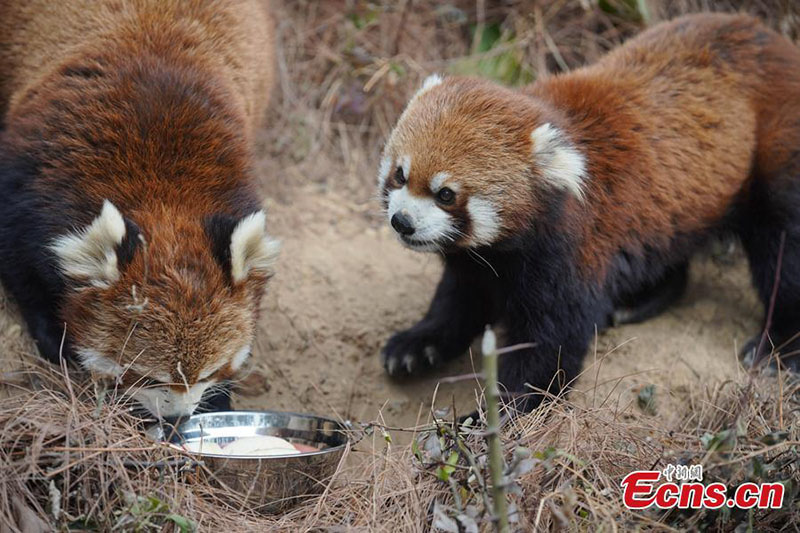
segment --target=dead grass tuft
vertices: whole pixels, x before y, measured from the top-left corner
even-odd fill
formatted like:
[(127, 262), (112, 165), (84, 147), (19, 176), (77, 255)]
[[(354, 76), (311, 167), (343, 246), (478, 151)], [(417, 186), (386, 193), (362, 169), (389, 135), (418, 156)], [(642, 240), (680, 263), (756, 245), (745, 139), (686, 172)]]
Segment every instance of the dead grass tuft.
[[(227, 528), (231, 531), (371, 530), (424, 531), (434, 523), (443, 528), (454, 519), (471, 520), (482, 529), (488, 528), (487, 493), (482, 486), (485, 469), (485, 445), (481, 432), (455, 432), (452, 423), (435, 416), (432, 423), (412, 429), (418, 434), (415, 446), (395, 448), (390, 442), (392, 430), (369, 424), (366, 438), (359, 443), (322, 496), (311, 499), (281, 516), (261, 516), (236, 504), (237, 497), (186, 473), (200, 466), (182, 453), (148, 442), (125, 406), (80, 377), (69, 378), (55, 369), (41, 365), (4, 378), (4, 385), (20, 388), (0, 409), (0, 524), (5, 531), (88, 530), (183, 531)], [(675, 426), (666, 426), (656, 417), (617, 408), (607, 403), (589, 408), (561, 399), (508, 424), (503, 433), (505, 454), (518, 490), (510, 496), (515, 527), (520, 529), (623, 530), (639, 527), (665, 531), (690, 528), (732, 529), (741, 524), (759, 531), (778, 531), (790, 524), (800, 525), (798, 486), (800, 475), (800, 384), (795, 377), (742, 374), (742, 378), (690, 393), (686, 413)], [(661, 469), (667, 464), (703, 464), (705, 482), (720, 481), (731, 487), (745, 481), (785, 483), (786, 493), (783, 510), (660, 511), (630, 512), (621, 503), (620, 480), (632, 470)]]

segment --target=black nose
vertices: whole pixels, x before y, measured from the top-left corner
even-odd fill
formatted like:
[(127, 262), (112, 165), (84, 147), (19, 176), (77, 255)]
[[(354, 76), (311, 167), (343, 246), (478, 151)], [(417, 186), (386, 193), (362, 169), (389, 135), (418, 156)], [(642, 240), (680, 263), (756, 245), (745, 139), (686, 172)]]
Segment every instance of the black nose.
[(391, 219), (391, 224), (396, 231), (402, 235), (407, 236), (412, 235), (415, 231), (415, 229), (408, 217), (400, 212), (396, 212)]

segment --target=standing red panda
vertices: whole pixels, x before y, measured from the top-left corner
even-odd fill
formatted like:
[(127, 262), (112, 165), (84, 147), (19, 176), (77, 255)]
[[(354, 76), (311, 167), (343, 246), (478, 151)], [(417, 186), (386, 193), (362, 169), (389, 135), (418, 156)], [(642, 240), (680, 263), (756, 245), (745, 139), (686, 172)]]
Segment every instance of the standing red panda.
[[(0, 280), (14, 297), (43, 356), (56, 362), (60, 354), (76, 358), (87, 370), (118, 380), (148, 410), (159, 417), (193, 413), (205, 392), (233, 376), (250, 354), (260, 299), (279, 249), (266, 233), (265, 218), (253, 181), (250, 155), (254, 131), (265, 110), (273, 74), (272, 29), (266, 3), (258, 0), (120, 0), (53, 2), (49, 0), (3, 0), (0, 7)], [(217, 407), (225, 407), (227, 396), (217, 396)]]
[[(511, 393), (558, 392), (576, 376), (595, 330), (616, 319), (627, 322), (653, 315), (680, 295), (686, 283), (686, 261), (712, 235), (731, 232), (740, 238), (748, 256), (755, 286), (766, 304), (773, 287), (781, 235), (786, 235), (781, 274), (769, 336), (789, 364), (798, 369), (800, 312), (800, 52), (792, 43), (745, 15), (700, 14), (658, 25), (609, 53), (594, 65), (540, 80), (517, 91), (478, 79), (431, 76), (409, 103), (386, 143), (379, 171), (379, 187), (386, 214), (400, 241), (413, 250), (442, 252), (445, 268), (428, 313), (414, 326), (393, 336), (382, 351), (384, 365), (391, 376), (415, 373), (464, 352), (486, 323), (504, 323), (511, 344), (533, 342), (535, 347), (504, 357), (499, 380)], [(523, 409), (535, 408), (543, 396), (532, 393), (519, 401)]]

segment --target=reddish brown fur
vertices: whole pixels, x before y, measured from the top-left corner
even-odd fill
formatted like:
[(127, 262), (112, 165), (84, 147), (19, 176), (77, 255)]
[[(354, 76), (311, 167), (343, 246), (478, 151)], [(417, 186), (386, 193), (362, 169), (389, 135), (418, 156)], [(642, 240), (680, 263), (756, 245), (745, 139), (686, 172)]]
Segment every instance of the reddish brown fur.
[(486, 324), (503, 324), (509, 345), (534, 342), (500, 364), (498, 379), (521, 409), (532, 409), (544, 398), (530, 390), (559, 392), (576, 378), (596, 331), (618, 322), (640, 321), (658, 314), (682, 295), (687, 283), (688, 262), (695, 250), (715, 235), (730, 234), (739, 238), (749, 261), (754, 286), (769, 313), (760, 336), (744, 345), (743, 356), (756, 362), (769, 343), (774, 343), (781, 362), (798, 371), (800, 311), (800, 49), (747, 15), (702, 14), (684, 17), (647, 30), (591, 66), (541, 80), (516, 92), (482, 80), (430, 77), (409, 104), (388, 141), (379, 172), (387, 218), (402, 243), (415, 250), (442, 253), (445, 267), (428, 311), (417, 324), (390, 337), (381, 353), (389, 375), (413, 375), (464, 352)]
[(764, 27), (758, 20), (746, 16), (710, 14), (678, 19), (629, 41), (592, 66), (541, 80), (517, 92), (480, 80), (450, 77), (413, 100), (386, 145), (393, 159), (409, 153), (413, 161), (409, 187), (416, 195), (429, 195), (428, 184), (435, 172), (448, 171), (471, 193), (489, 194), (502, 213), (503, 238), (524, 229), (541, 210), (537, 192), (543, 188), (535, 161), (531, 157), (531, 130), (548, 122), (563, 130), (587, 160), (586, 202), (573, 197), (568, 200), (565, 230), (579, 236), (578, 260), (587, 276), (602, 280), (615, 253), (622, 249), (636, 252), (646, 246), (666, 248), (675, 236), (701, 231), (719, 222), (746, 185), (755, 164), (764, 179), (770, 179), (771, 170), (783, 168), (800, 144), (800, 51), (790, 42)]
[[(525, 177), (531, 175), (529, 158), (530, 148), (530, 126), (542, 118), (539, 110), (519, 105), (516, 93), (482, 80), (449, 78), (444, 82), (451, 91), (435, 87), (424, 95), (424, 102), (401, 120), (387, 143), (388, 153), (395, 161), (407, 154), (412, 155), (412, 179), (408, 183), (409, 190), (416, 195), (422, 197), (432, 194), (429, 189), (430, 179), (439, 171), (446, 171), (456, 177), (465, 194), (458, 194), (453, 206), (441, 206), (454, 213), (466, 208), (464, 201), (474, 194), (502, 195), (515, 204), (505, 205), (504, 232), (505, 237), (523, 228), (535, 214), (533, 189)], [(445, 115), (437, 112), (444, 108), (448, 110)]]
[[(768, 154), (775, 169), (785, 165), (790, 150), (800, 146), (800, 130), (788, 128), (767, 134), (778, 116), (790, 123), (799, 119), (800, 72), (787, 66), (800, 64), (800, 52), (791, 43), (768, 30), (757, 20), (743, 16), (706, 15), (693, 17), (699, 24), (691, 25), (681, 18), (631, 41), (591, 67), (531, 86), (530, 93), (561, 109), (569, 109), (570, 119), (565, 128), (589, 150), (589, 204), (572, 208), (583, 212), (581, 262), (602, 272), (616, 249), (636, 250), (643, 245), (666, 246), (676, 235), (697, 232), (713, 225), (723, 218), (749, 178), (758, 152)], [(769, 167), (758, 162), (764, 179), (769, 179)], [(659, 76), (671, 77), (670, 84), (658, 85)], [(760, 35), (765, 51), (753, 45)], [(763, 62), (761, 56), (773, 59)]]
[[(253, 340), (259, 302), (267, 276), (256, 273), (240, 284), (232, 284), (214, 258), (203, 224), (206, 216), (223, 213), (239, 217), (260, 206), (252, 186), (250, 151), (253, 133), (265, 110), (273, 75), (272, 38), (268, 11), (264, 1), (182, 0), (36, 1), (0, 2), (0, 112), (9, 130), (7, 140), (13, 151), (35, 155), (42, 171), (35, 185), (43, 197), (63, 199), (65, 220), (77, 221), (77, 228), (91, 223), (106, 198), (137, 224), (147, 244), (139, 247), (117, 283), (106, 289), (87, 287), (69, 291), (60, 312), (76, 346), (90, 346), (104, 354), (119, 354), (117, 361), (168, 373), (176, 383), (195, 382), (200, 371), (211, 363), (228, 358)], [(214, 377), (231, 374), (228, 365)]]

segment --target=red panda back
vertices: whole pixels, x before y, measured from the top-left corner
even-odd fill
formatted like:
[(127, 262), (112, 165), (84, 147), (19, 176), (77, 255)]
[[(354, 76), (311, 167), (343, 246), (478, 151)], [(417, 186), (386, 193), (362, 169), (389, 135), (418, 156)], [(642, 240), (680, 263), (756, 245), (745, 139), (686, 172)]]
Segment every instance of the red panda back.
[[(590, 150), (588, 164), (591, 204), (573, 207), (584, 212), (581, 261), (588, 271), (602, 272), (617, 249), (640, 250), (644, 247), (666, 248), (674, 238), (704, 231), (723, 219), (750, 177), (754, 159), (764, 147), (764, 125), (777, 108), (800, 93), (800, 78), (785, 66), (790, 63), (800, 68), (800, 53), (792, 43), (763, 26), (758, 20), (746, 16), (710, 14), (680, 18), (637, 36), (587, 68), (538, 82), (528, 92), (564, 111), (569, 117), (568, 133)], [(783, 140), (797, 146), (796, 130)], [(774, 145), (764, 150), (775, 158)]]
[(111, 41), (116, 45), (116, 53), (133, 56), (149, 52), (182, 56), (182, 60), (197, 63), (212, 71), (233, 88), (232, 95), (240, 100), (250, 129), (259, 122), (267, 105), (274, 75), (272, 23), (267, 0), (133, 0), (52, 2), (48, 0), (5, 1), (0, 8), (0, 117), (15, 106), (29, 90), (33, 90), (59, 66), (68, 65), (70, 57), (79, 58), (85, 63), (78, 68), (92, 69), (91, 58), (108, 54)]

